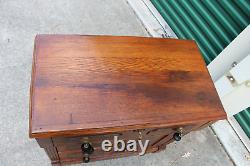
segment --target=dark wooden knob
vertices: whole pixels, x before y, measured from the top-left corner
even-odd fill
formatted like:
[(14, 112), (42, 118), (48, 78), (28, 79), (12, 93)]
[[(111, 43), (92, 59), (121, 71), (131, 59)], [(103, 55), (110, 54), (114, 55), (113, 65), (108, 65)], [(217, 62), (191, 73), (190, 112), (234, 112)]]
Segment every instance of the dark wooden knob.
[(83, 158), (83, 162), (86, 163), (88, 163), (90, 160), (89, 156), (84, 156)]
[(94, 152), (94, 148), (89, 144), (91, 143), (83, 143), (81, 147), (83, 154), (92, 154)]
[(176, 133), (174, 133), (173, 138), (175, 141), (180, 141), (182, 137), (182, 134), (178, 132)]

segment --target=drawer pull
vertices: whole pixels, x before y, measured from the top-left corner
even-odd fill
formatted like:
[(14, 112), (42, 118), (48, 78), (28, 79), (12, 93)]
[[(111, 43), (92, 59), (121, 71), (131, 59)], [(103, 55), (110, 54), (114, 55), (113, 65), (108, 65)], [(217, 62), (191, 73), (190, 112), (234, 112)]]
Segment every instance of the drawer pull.
[(182, 136), (180, 133), (174, 133), (173, 138), (175, 141), (180, 141)]
[(94, 152), (94, 148), (89, 144), (91, 143), (83, 143), (81, 147), (83, 154), (92, 154)]
[(173, 134), (173, 139), (176, 141), (180, 141), (182, 137), (183, 133), (183, 128), (181, 127), (179, 128), (178, 128), (176, 133)]
[(83, 158), (83, 162), (86, 163), (88, 163), (90, 160), (89, 156), (84, 156)]
[(92, 144), (85, 142), (87, 143), (83, 143), (81, 147), (82, 151), (83, 155), (84, 153), (83, 161), (84, 163), (88, 163), (90, 160), (89, 155), (93, 153), (94, 152), (94, 148), (90, 145)]

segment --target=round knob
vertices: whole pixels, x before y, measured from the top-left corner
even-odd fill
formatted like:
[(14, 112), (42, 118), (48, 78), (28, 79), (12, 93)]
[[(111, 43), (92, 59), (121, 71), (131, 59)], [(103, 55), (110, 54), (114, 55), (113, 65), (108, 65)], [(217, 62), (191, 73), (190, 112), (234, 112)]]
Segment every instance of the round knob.
[(86, 157), (83, 157), (83, 161), (84, 163), (88, 163), (90, 160), (90, 158), (88, 156), (84, 156)]
[(173, 138), (175, 141), (180, 141), (182, 136), (182, 134), (180, 133), (174, 133)]
[(92, 154), (94, 152), (94, 148), (88, 143), (83, 143), (81, 147), (83, 153), (86, 154)]

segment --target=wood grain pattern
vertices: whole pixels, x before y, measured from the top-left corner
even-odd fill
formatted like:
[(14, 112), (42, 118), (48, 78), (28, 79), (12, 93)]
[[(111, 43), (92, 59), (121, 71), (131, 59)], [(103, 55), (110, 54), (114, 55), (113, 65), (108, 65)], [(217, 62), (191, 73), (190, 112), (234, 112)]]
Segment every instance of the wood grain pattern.
[[(84, 156), (81, 149), (82, 142), (89, 142), (94, 149), (94, 152), (90, 156), (90, 162), (101, 160), (110, 159), (134, 155), (138, 155), (139, 152), (130, 152), (126, 151), (120, 152), (115, 152), (111, 150), (110, 152), (104, 152), (101, 148), (101, 143), (103, 139), (108, 139), (112, 141), (114, 135), (119, 135), (119, 140), (127, 141), (132, 139), (137, 140), (139, 139), (138, 134), (139, 131), (132, 131), (128, 132), (105, 135), (82, 136), (74, 137), (57, 137), (53, 138), (53, 142), (56, 147), (60, 161), (59, 163), (64, 164), (71, 164), (77, 162), (82, 162), (83, 156)], [(142, 143), (146, 140), (150, 140), (149, 146), (147, 148), (147, 153), (152, 153), (160, 151), (164, 149), (168, 143), (173, 141), (173, 135), (176, 131), (178, 127), (174, 126), (171, 128), (151, 129), (147, 129), (140, 131), (142, 136)], [(183, 126), (183, 133), (186, 134), (201, 127), (208, 124), (207, 122), (202, 122), (204, 123)], [(44, 140), (43, 143), (47, 143)], [(138, 146), (137, 149), (141, 149)], [(48, 143), (47, 145), (52, 145)]]
[(38, 143), (41, 148), (44, 148), (45, 151), (49, 158), (50, 158), (52, 166), (53, 165), (60, 165), (60, 159), (57, 148), (55, 147), (51, 138), (38, 138), (36, 139)]
[[(111, 153), (104, 154), (106, 155), (90, 156), (90, 160), (91, 162), (96, 161), (112, 159), (117, 158), (126, 157), (131, 156), (138, 155), (138, 152), (130, 152), (127, 151), (123, 152), (114, 152), (110, 154)], [(62, 158), (60, 162), (61, 162), (61, 165), (66, 165), (71, 164), (82, 163), (82, 154), (78, 153), (74, 154), (71, 155), (73, 156), (66, 156), (65, 154), (61, 154)], [(146, 153), (153, 153), (157, 151), (159, 149), (155, 147), (152, 147), (147, 149)], [(63, 158), (66, 157), (68, 158)]]
[(226, 117), (204, 62), (194, 41), (137, 37), (86, 36), (74, 35), (37, 35), (35, 42), (34, 60), (31, 93), (30, 136), (38, 138), (44, 137), (82, 135), (110, 133), (118, 131), (159, 127), (166, 127), (177, 125), (190, 124), (221, 119)]

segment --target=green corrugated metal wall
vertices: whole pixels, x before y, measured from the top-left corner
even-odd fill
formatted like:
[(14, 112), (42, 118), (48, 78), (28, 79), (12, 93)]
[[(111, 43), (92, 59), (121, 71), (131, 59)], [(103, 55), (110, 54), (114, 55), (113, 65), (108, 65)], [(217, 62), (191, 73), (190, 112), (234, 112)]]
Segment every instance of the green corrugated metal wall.
[(246, 133), (249, 138), (250, 138), (250, 108), (247, 109), (239, 113), (234, 116), (241, 126), (242, 128)]
[[(156, 8), (172, 29), (174, 31), (178, 38), (185, 39), (194, 39), (197, 43), (204, 58), (208, 65), (233, 39), (249, 25), (250, 21), (250, 0), (182, 0), (151, 0), (152, 3)], [(250, 108), (246, 109), (248, 110), (244, 110), (235, 116), (236, 119), (242, 127), (250, 139)]]

